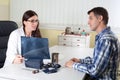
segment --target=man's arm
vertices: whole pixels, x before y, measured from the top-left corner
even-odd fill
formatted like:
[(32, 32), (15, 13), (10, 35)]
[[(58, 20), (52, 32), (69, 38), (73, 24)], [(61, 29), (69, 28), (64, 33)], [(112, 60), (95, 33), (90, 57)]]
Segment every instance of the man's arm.
[(74, 62), (72, 67), (77, 70), (80, 71), (87, 73), (93, 76), (97, 76), (101, 74), (102, 74), (102, 73), (106, 68), (108, 64), (111, 57), (112, 51), (111, 53), (112, 47), (113, 46), (111, 42), (107, 40), (101, 40), (95, 49), (96, 49), (95, 52), (95, 54), (98, 54), (94, 56), (93, 59), (93, 63), (89, 64), (75, 63)]
[(81, 59), (73, 58), (67, 62), (66, 62), (65, 66), (68, 67), (70, 67), (71, 68), (74, 63), (89, 64), (93, 63), (92, 62), (92, 58), (88, 57), (84, 58), (86, 59)]
[(85, 64), (91, 64), (92, 62), (92, 58), (91, 57), (87, 57), (84, 59), (80, 59), (80, 63)]

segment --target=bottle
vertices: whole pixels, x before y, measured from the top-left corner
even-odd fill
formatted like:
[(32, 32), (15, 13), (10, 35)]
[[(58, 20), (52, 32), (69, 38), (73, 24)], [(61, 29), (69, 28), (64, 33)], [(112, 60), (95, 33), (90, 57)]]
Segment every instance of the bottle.
[(80, 32), (80, 28), (78, 28), (78, 34), (82, 33)]
[(54, 64), (58, 64), (58, 57), (59, 53), (52, 53), (52, 63)]
[(81, 33), (82, 36), (85, 36), (86, 34), (85, 30), (84, 29)]

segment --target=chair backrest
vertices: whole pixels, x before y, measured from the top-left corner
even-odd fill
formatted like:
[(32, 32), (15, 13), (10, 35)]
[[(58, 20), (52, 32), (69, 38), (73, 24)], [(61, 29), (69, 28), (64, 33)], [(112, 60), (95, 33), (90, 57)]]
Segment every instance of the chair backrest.
[(18, 26), (15, 22), (11, 21), (0, 21), (0, 68), (2, 68), (4, 64), (6, 56), (6, 53), (7, 45), (10, 33), (14, 30), (18, 28)]

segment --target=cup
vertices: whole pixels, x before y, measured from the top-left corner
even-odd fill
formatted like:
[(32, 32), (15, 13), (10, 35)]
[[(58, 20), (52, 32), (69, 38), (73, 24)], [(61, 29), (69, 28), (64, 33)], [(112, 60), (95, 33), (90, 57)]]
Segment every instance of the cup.
[(52, 63), (54, 64), (58, 64), (58, 57), (59, 53), (52, 53)]

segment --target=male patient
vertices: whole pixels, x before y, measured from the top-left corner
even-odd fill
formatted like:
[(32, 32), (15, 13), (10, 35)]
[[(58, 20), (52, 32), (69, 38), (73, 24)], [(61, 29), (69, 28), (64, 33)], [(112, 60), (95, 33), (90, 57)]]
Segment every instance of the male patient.
[(111, 27), (107, 27), (108, 19), (109, 19), (107, 10), (102, 7), (96, 7), (94, 8), (89, 11), (88, 12), (89, 18), (88, 23), (90, 27), (90, 28), (92, 31), (96, 31), (97, 33), (96, 37), (95, 38), (95, 45), (93, 54), (93, 58), (89, 57), (87, 57), (84, 59), (78, 59), (74, 58), (70, 60), (67, 62), (66, 62), (65, 66), (70, 68), (74, 68), (76, 70), (86, 73), (90, 76), (89, 79), (85, 79), (88, 80), (117, 80), (117, 74), (119, 61), (117, 60), (119, 60), (119, 56), (118, 51), (119, 53), (118, 43), (119, 45), (118, 40), (113, 33), (110, 28)]

